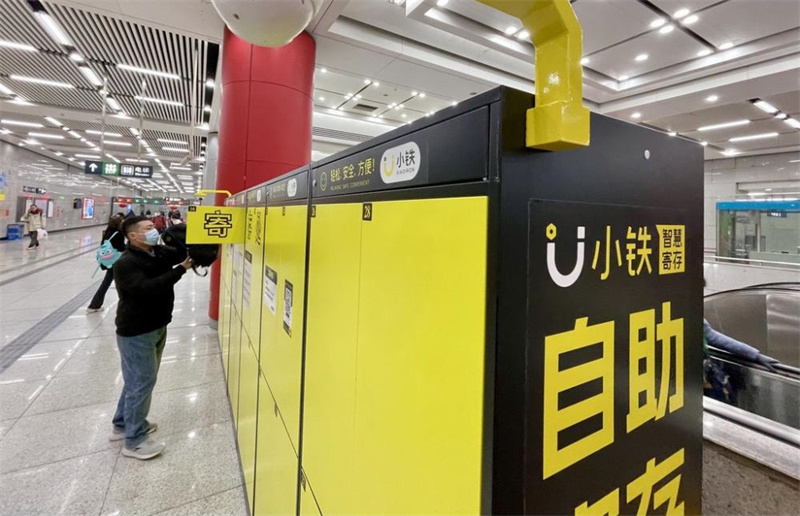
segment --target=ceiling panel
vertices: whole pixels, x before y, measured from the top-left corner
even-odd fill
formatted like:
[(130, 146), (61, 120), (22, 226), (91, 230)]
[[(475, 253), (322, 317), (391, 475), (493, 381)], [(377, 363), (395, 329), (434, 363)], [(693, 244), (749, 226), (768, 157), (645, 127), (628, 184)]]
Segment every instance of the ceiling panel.
[(764, 99), (785, 113), (789, 113), (793, 114), (800, 113), (800, 92), (796, 91), (776, 95), (768, 96), (764, 98)]
[(649, 0), (655, 5), (667, 13), (672, 16), (680, 9), (687, 8), (693, 13), (715, 4), (725, 3), (730, 0)]
[(584, 55), (589, 55), (650, 30), (649, 25), (657, 16), (653, 11), (637, 2), (629, 0), (579, 0), (572, 5), (582, 26), (584, 35)]
[(665, 129), (677, 131), (682, 133), (694, 131), (699, 127), (724, 123), (736, 120), (748, 119), (749, 120), (769, 120), (762, 112), (748, 103), (743, 102), (733, 104), (718, 106), (670, 117), (653, 120), (649, 120), (649, 123)]
[(755, 2), (751, 0), (730, 0), (701, 13), (699, 22), (692, 26), (693, 30), (714, 45), (719, 46), (728, 42), (738, 45), (791, 29), (800, 27), (800, 1), (794, 0), (759, 0)]
[(492, 28), (500, 32), (504, 32), (509, 27), (515, 27), (517, 31), (522, 28), (520, 21), (516, 18), (486, 5), (473, 0), (450, 0), (443, 8)]
[[(698, 52), (706, 48), (690, 36), (680, 31), (676, 30), (668, 34), (661, 34), (657, 31), (653, 31), (599, 53), (592, 55), (589, 67), (616, 79), (626, 75), (631, 78), (695, 58)], [(648, 59), (642, 62), (635, 61), (636, 56), (647, 53)]]

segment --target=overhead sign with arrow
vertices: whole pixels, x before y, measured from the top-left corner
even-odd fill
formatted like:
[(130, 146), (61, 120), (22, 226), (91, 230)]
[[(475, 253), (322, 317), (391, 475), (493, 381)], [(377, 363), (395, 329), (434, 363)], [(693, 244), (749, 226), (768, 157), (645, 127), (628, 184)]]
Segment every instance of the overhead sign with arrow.
[(86, 160), (84, 166), (84, 170), (86, 174), (90, 174), (101, 175), (103, 168), (103, 162), (99, 161), (90, 161)]

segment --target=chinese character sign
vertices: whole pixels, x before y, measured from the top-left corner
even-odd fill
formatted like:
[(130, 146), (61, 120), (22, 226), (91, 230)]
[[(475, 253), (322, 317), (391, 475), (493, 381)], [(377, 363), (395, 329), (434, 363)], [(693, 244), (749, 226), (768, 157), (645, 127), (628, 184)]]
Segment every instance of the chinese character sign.
[(245, 239), (246, 219), (245, 208), (239, 207), (190, 206), (187, 213), (187, 244), (230, 243), (244, 243)]
[(558, 493), (554, 495), (525, 498), (525, 514), (617, 515), (622, 514), (699, 514), (700, 506), (702, 442), (702, 264), (687, 261), (703, 242), (693, 238), (681, 211), (668, 209), (534, 200), (530, 202), (528, 227), (527, 328), (525, 350), (525, 493)]

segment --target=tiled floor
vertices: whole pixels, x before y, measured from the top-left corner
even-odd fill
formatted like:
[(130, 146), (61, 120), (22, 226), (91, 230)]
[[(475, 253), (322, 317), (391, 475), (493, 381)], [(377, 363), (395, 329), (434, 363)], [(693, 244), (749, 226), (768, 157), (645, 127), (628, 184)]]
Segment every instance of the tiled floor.
[[(121, 443), (109, 443), (110, 422), (122, 384), (113, 321), (117, 298), (113, 286), (107, 295), (104, 312), (86, 315), (84, 307), (71, 314), (0, 375), (0, 515), (55, 514), (176, 514), (247, 514), (216, 334), (207, 324), (208, 280), (189, 273), (176, 286), (176, 303), (150, 417), (160, 425), (155, 437), (168, 444), (163, 456), (144, 463), (120, 456)], [(100, 230), (94, 229), (52, 235), (34, 257), (24, 249), (28, 241), (0, 243), (0, 282), (23, 276), (0, 287), (0, 349), (102, 277), (91, 277), (95, 267), (93, 253), (79, 254), (95, 246)], [(73, 257), (43, 270), (39, 268)], [(80, 245), (92, 245), (76, 251)]]

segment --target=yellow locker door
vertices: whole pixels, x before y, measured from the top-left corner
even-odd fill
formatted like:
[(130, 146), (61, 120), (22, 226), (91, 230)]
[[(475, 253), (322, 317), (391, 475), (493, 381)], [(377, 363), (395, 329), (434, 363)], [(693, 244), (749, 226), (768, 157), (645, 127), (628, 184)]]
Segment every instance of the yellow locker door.
[(234, 424), (238, 426), (237, 418), (238, 412), (239, 388), (240, 355), (241, 339), (241, 322), (235, 307), (231, 311), (231, 335), (228, 364), (228, 374), (227, 378), (228, 390)]
[(244, 331), (256, 345), (257, 355), (261, 320), (261, 305), (263, 282), (263, 221), (266, 209), (262, 208), (247, 208), (247, 225), (243, 275), (242, 306)]
[(358, 204), (317, 205), (316, 216), (311, 219), (311, 254), (309, 258), (309, 279), (308, 320), (306, 346), (306, 386), (304, 403), (303, 454), (303, 468), (313, 483), (314, 493), (321, 509), (327, 514), (342, 514), (353, 512), (358, 506), (354, 464), (355, 450), (354, 433), (357, 335), (361, 254), (362, 206)]
[(311, 487), (307, 481), (301, 482), (300, 497), (300, 516), (323, 516), (314, 498)]
[(298, 458), (287, 435), (274, 399), (263, 377), (259, 376), (258, 442), (257, 447), (255, 497), (255, 515), (278, 515), (283, 516), (296, 514), (296, 506), (298, 471)]
[(224, 356), (224, 348), (225, 308), (226, 300), (229, 299), (229, 288), (228, 283), (229, 281), (225, 274), (227, 259), (227, 245), (220, 245), (220, 252), (219, 264), (220, 270), (220, 293), (219, 304), (218, 335), (218, 339), (221, 351)]
[(267, 350), (277, 338), (282, 316), (279, 311), (278, 303), (279, 291), (278, 285), (284, 276), (277, 271), (280, 267), (280, 253), (281, 245), (277, 228), (279, 227), (277, 217), (281, 217), (282, 207), (268, 207), (266, 211), (266, 219), (264, 240), (263, 271), (263, 282), (261, 328), (259, 361), (262, 371), (267, 372)]
[(363, 491), (353, 512), (372, 514), (480, 514), (485, 334), (487, 227), (487, 197), (380, 202), (372, 205), (372, 220), (363, 222), (359, 315), (356, 416), (357, 478)]
[(220, 317), (218, 323), (218, 332), (220, 336), (220, 344), (225, 376), (227, 379), (229, 358), (230, 338), (230, 325), (231, 313), (230, 290), (227, 284), (223, 284), (221, 289), (220, 310)]
[(301, 370), (302, 362), (302, 340), (303, 298), (305, 279), (305, 263), (307, 216), (307, 206), (269, 207), (268, 221), (269, 227), (266, 251), (266, 265), (277, 264), (274, 268), (277, 272), (276, 315), (269, 312), (272, 334), (262, 341), (261, 352), (261, 365), (279, 407), (283, 414), (292, 443), (298, 444)]
[(242, 284), (244, 253), (244, 244), (232, 244), (233, 252), (232, 251), (231, 277), (231, 297), (234, 308), (241, 318), (242, 312)]
[(256, 424), (258, 392), (258, 361), (256, 353), (247, 337), (243, 335), (241, 348), (240, 371), (239, 405), (238, 412), (237, 438), (249, 505), (252, 512), (253, 507), (254, 479), (256, 444)]

